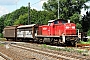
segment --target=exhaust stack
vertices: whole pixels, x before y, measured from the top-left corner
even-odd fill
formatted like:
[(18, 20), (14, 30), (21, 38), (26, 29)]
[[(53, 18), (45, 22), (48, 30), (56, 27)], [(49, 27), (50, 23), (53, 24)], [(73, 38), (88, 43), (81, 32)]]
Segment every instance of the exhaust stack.
[(68, 23), (70, 23), (70, 20), (68, 20)]

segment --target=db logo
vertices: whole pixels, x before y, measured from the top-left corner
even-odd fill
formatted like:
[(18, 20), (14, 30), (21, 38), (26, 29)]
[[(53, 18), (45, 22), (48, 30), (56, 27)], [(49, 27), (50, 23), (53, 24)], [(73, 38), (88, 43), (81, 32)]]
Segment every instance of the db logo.
[(43, 28), (43, 30), (47, 30), (47, 28)]

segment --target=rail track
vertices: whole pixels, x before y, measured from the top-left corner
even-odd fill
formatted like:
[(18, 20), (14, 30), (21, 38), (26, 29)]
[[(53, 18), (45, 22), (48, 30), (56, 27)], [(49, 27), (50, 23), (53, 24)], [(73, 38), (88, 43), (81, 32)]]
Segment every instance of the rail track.
[[(6, 55), (1, 52), (0, 53), (0, 60), (13, 60), (13, 59)], [(3, 42), (0, 41), (0, 45), (2, 43), (3, 45)]]
[(79, 55), (75, 55), (71, 53), (67, 53), (58, 51), (47, 50), (41, 49), (35, 47), (27, 46), (23, 45), (25, 46), (13, 43), (11, 43), (10, 46), (22, 49), (34, 52), (40, 54), (45, 55), (43, 56), (48, 56), (54, 58), (56, 58), (58, 60), (90, 60), (90, 58), (87, 58), (83, 56)]
[[(35, 58), (29, 54), (29, 52), (22, 49), (12, 47), (11, 48), (10, 43), (12, 43), (7, 41), (3, 42), (0, 41), (0, 49), (1, 55), (0, 56), (6, 60), (39, 60)], [(11, 58), (13, 59), (9, 59), (9, 57)], [(0, 60), (2, 60), (1, 58)], [(2, 45), (2, 46), (1, 47), (1, 45)], [(4, 55), (3, 56), (3, 54), (4, 54)]]
[(0, 52), (0, 58), (1, 56), (0, 60), (14, 60), (12, 59), (6, 55)]
[[(18, 43), (14, 42), (8, 42), (10, 41), (4, 43), (11, 45), (9, 46), (13, 47), (25, 50), (33, 52), (39, 54), (50, 57), (55, 58), (54, 60), (57, 60), (55, 59), (60, 60), (90, 60), (90, 58), (85, 57), (87, 56), (77, 55), (79, 54), (70, 53), (63, 51), (56, 51), (47, 49), (39, 48), (41, 44), (30, 43), (20, 44), (17, 42)], [(38, 59), (36, 56), (34, 60), (36, 59), (40, 60), (42, 59)], [(39, 47), (36, 46), (39, 45)], [(83, 48), (81, 47), (79, 47), (79, 48)], [(34, 46), (34, 47), (33, 48), (33, 46)], [(73, 48), (74, 48), (74, 47), (73, 46)], [(78, 47), (77, 47), (77, 48), (78, 48)]]
[(90, 50), (90, 44), (77, 44), (77, 47), (81, 49), (85, 49)]

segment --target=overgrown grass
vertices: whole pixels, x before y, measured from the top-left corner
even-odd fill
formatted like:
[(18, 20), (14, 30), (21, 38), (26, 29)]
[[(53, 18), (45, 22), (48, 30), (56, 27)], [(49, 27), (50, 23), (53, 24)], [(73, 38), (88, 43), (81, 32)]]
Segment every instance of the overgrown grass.
[(45, 44), (44, 44), (40, 47), (45, 48), (47, 48), (51, 50), (61, 50), (59, 48), (48, 46)]
[(4, 46), (4, 44), (0, 44), (0, 46)]
[(65, 47), (65, 48), (61, 50), (69, 52), (71, 52), (75, 50), (72, 48)]
[(0, 41), (6, 41), (6, 38), (0, 38)]
[(86, 41), (88, 42), (80, 41), (80, 44), (90, 44), (90, 40)]
[(88, 55), (88, 51), (90, 51), (88, 49), (84, 50), (71, 48), (66, 47), (64, 48), (60, 48), (49, 46), (45, 44), (44, 44), (40, 47), (45, 48), (47, 48), (51, 50), (61, 51), (74, 52), (81, 54), (84, 54), (84, 56)]
[(43, 43), (42, 48), (47, 48), (51, 50), (55, 50), (59, 51), (63, 50), (61, 51), (68, 51), (69, 52), (75, 50), (72, 48), (67, 48), (69, 47), (61, 48), (60, 48), (49, 46), (45, 44), (44, 45)]

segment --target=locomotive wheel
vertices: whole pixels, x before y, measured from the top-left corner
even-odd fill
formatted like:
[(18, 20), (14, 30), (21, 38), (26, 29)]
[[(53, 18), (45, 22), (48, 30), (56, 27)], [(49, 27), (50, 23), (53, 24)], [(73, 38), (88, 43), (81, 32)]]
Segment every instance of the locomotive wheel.
[(61, 37), (58, 41), (59, 46), (61, 44), (63, 44)]
[(54, 39), (53, 42), (53, 44), (58, 45), (58, 41), (59, 43), (58, 39)]
[(52, 38), (50, 38), (50, 44), (53, 44), (54, 39)]
[(38, 42), (40, 43), (44, 43), (44, 38), (38, 38)]
[(71, 45), (75, 47), (77, 44), (77, 42), (75, 41), (71, 41)]

